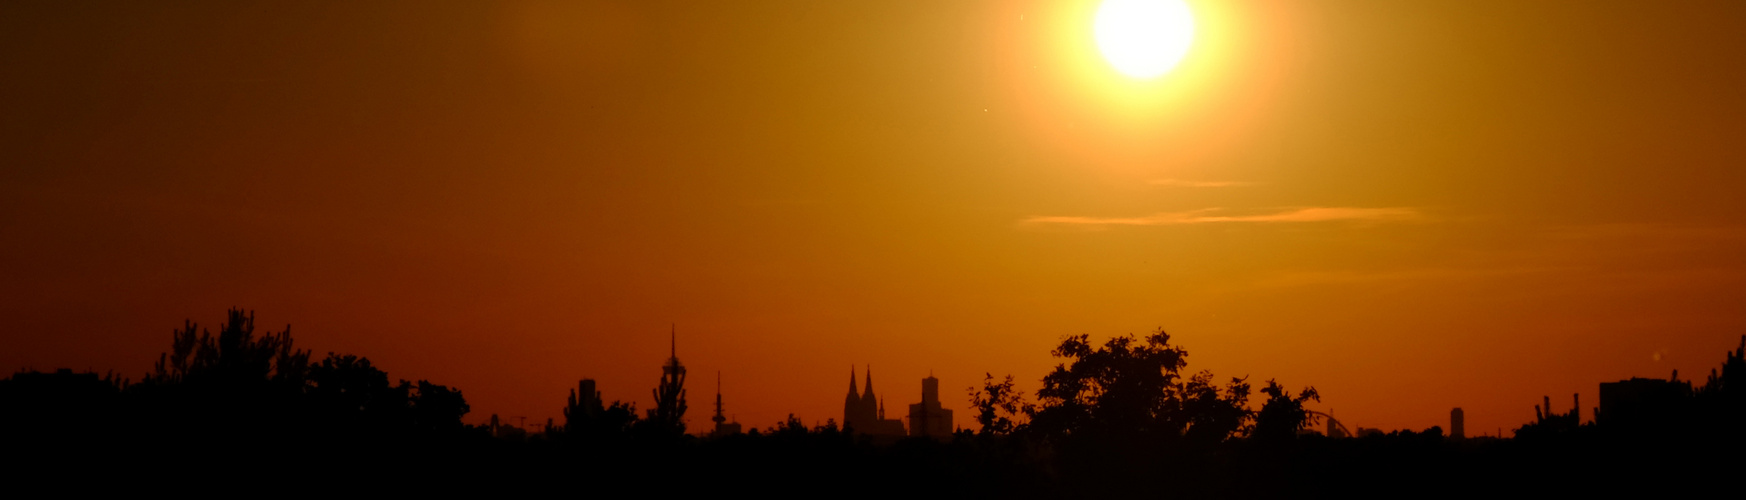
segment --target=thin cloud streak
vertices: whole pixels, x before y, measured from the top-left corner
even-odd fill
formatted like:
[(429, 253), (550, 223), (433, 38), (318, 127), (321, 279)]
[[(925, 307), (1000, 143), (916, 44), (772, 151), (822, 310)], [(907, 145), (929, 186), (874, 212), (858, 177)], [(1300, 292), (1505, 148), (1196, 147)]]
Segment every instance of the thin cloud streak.
[(1197, 181), (1174, 179), (1152, 179), (1145, 182), (1151, 185), (1185, 187), (1232, 187), (1249, 186), (1255, 184), (1250, 182), (1232, 181)]
[(1110, 218), (1069, 216), (1038, 216), (1025, 219), (1022, 224), (1057, 224), (1087, 226), (1160, 226), (1217, 223), (1246, 223), (1350, 221), (1362, 221), (1379, 222), (1412, 220), (1423, 218), (1416, 209), (1405, 208), (1307, 207), (1267, 214), (1249, 215), (1211, 215), (1222, 209), (1212, 208), (1180, 212), (1159, 213), (1147, 216)]

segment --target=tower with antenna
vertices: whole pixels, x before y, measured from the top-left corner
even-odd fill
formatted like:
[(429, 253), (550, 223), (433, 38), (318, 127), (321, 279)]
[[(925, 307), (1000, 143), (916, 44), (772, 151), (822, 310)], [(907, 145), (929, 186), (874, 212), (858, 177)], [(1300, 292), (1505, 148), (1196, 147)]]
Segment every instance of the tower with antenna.
[(660, 384), (653, 392), (656, 407), (648, 412), (648, 418), (660, 427), (680, 434), (684, 432), (683, 416), (687, 408), (685, 397), (684, 383), (686, 376), (686, 370), (676, 356), (676, 324), (671, 331), (670, 357), (662, 368), (662, 376)]
[(741, 425), (736, 422), (729, 422), (729, 420), (724, 414), (721, 390), (721, 372), (718, 370), (717, 391), (715, 405), (715, 413), (711, 420), (715, 423), (715, 427), (711, 435), (717, 437), (741, 433)]

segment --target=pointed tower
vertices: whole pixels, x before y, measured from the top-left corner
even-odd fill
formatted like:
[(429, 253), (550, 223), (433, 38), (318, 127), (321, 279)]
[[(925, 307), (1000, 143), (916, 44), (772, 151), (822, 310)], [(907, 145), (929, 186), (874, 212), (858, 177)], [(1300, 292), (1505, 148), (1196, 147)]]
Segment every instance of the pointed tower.
[(902, 437), (905, 433), (902, 420), (888, 419), (883, 401), (874, 390), (870, 364), (862, 378), (864, 385), (857, 387), (854, 370), (851, 366), (850, 383), (850, 391), (845, 398), (843, 427), (859, 434)]
[(855, 369), (851, 365), (851, 372), (849, 380), (850, 384), (849, 387), (848, 398), (858, 401), (860, 397), (855, 375)]
[(723, 414), (723, 411), (721, 389), (721, 372), (718, 370), (718, 377), (717, 392), (715, 400), (715, 415), (710, 419), (715, 423), (718, 429), (726, 420), (726, 418)]
[(845, 400), (842, 424), (845, 428), (858, 426), (858, 411), (860, 404), (860, 394), (856, 382), (855, 371), (851, 364), (851, 372), (849, 382), (849, 390)]
[(860, 409), (864, 432), (878, 432), (881, 424), (878, 414), (878, 401), (871, 376), (871, 366), (868, 365), (863, 376), (865, 381)]
[(869, 417), (876, 418), (878, 402), (874, 391), (873, 382), (871, 376), (871, 368), (869, 364), (866, 369), (865, 376), (864, 392), (861, 398), (861, 408), (865, 415)]
[(710, 435), (714, 437), (719, 437), (741, 433), (741, 425), (736, 422), (729, 422), (727, 417), (724, 414), (721, 390), (721, 374), (718, 370), (718, 379), (715, 411), (715, 415), (710, 419), (716, 424)]

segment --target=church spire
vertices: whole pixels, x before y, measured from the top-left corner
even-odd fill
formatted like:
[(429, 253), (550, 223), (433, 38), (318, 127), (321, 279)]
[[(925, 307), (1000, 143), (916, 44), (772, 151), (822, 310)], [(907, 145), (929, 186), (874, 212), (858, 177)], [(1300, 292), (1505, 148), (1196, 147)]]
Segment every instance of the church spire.
[(853, 365), (851, 367), (849, 394), (849, 398), (859, 398), (860, 394), (857, 388), (855, 375)]
[(865, 375), (866, 380), (865, 385), (865, 390), (863, 398), (871, 400), (874, 396), (873, 383), (871, 377), (871, 368), (869, 363)]

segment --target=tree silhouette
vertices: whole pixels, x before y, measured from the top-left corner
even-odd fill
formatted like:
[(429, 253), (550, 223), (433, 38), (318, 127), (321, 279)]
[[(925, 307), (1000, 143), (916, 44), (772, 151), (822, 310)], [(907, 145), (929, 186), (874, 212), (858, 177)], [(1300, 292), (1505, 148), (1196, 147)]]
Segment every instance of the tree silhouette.
[(400, 435), (407, 431), (453, 433), (467, 428), (461, 419), (470, 409), (461, 391), (424, 380), (390, 383), (387, 373), (376, 368), (367, 358), (332, 353), (312, 366), (309, 351), (296, 349), (289, 329), (256, 336), (253, 313), (233, 308), (216, 336), (190, 321), (173, 333), (170, 351), (160, 355), (152, 373), (134, 390), (145, 409), (139, 413), (153, 432), (199, 436), (219, 443), (242, 442), (241, 436), (271, 436), (275, 439), (298, 439), (327, 434), (354, 436), (392, 431), (385, 435)]
[(1169, 344), (1169, 335), (1161, 330), (1146, 337), (1143, 343), (1131, 336), (1114, 337), (1094, 349), (1087, 335), (1069, 336), (1052, 353), (1071, 362), (1060, 364), (1043, 379), (1043, 387), (1038, 393), (1042, 403), (1030, 423), (1034, 429), (1045, 434), (1058, 436), (1094, 434), (1100, 435), (1145, 434), (1177, 437), (1186, 436), (1215, 442), (1225, 439), (1241, 428), (1248, 416), (1246, 406), (1250, 387), (1241, 379), (1233, 379), (1222, 391), (1211, 383), (1211, 373), (1200, 373), (1184, 381), (1179, 372), (1186, 366), (1186, 350)]
[(675, 356), (670, 358), (663, 368), (663, 373), (660, 384), (653, 392), (656, 408), (651, 410), (645, 423), (655, 433), (678, 435), (685, 432), (683, 416), (687, 409), (683, 384), (686, 377), (686, 371)]
[(1312, 387), (1306, 387), (1293, 397), (1285, 387), (1273, 380), (1269, 380), (1260, 392), (1268, 397), (1255, 417), (1253, 436), (1264, 441), (1291, 440), (1299, 430), (1308, 428), (1313, 425), (1315, 416), (1308, 411), (1304, 405), (1307, 401), (1319, 401), (1319, 393)]
[(412, 418), (411, 423), (415, 428), (433, 431), (455, 431), (465, 428), (461, 418), (471, 410), (460, 390), (420, 380), (415, 385), (403, 380), (395, 390), (407, 395), (410, 406)]
[(358, 431), (369, 429), (381, 429), (399, 426), (411, 419), (405, 393), (389, 382), (387, 373), (374, 367), (367, 358), (330, 353), (319, 363), (311, 366), (308, 376), (310, 383), (306, 393), (310, 403), (316, 407), (317, 414), (333, 425)]
[(309, 369), (310, 386), (308, 393), (319, 404), (340, 411), (367, 413), (379, 413), (400, 404), (393, 392), (395, 387), (389, 383), (387, 373), (375, 368), (368, 359), (352, 355), (340, 355), (329, 352), (328, 357)]
[(1215, 443), (1244, 432), (1252, 413), (1246, 408), (1252, 390), (1245, 378), (1232, 378), (1222, 391), (1212, 382), (1213, 376), (1210, 372), (1202, 371), (1189, 378), (1181, 387), (1177, 413), (1186, 421), (1185, 437), (1192, 442)]
[(1013, 377), (1008, 374), (1002, 382), (995, 382), (991, 374), (985, 373), (985, 379), (982, 388), (970, 387), (969, 391), (971, 406), (977, 410), (976, 420), (980, 425), (980, 433), (984, 435), (1005, 435), (1020, 429), (1024, 424), (1014, 419), (1036, 413), (1035, 406), (1023, 401), (1023, 392), (1015, 390)]
[(1695, 391), (1695, 406), (1701, 414), (1703, 426), (1712, 429), (1724, 429), (1733, 439), (1740, 440), (1746, 437), (1746, 431), (1737, 423), (1746, 421), (1746, 335), (1742, 335), (1740, 345), (1730, 352), (1726, 352), (1725, 360), (1719, 371), (1713, 368), (1705, 384)]
[(173, 331), (172, 351), (160, 355), (153, 374), (145, 378), (145, 383), (154, 385), (183, 384), (236, 390), (255, 384), (272, 384), (281, 388), (302, 391), (308, 369), (309, 351), (294, 349), (289, 326), (282, 332), (255, 337), (254, 312), (231, 308), (217, 338), (208, 331), (200, 331), (197, 335), (198, 325), (188, 321), (182, 330)]

